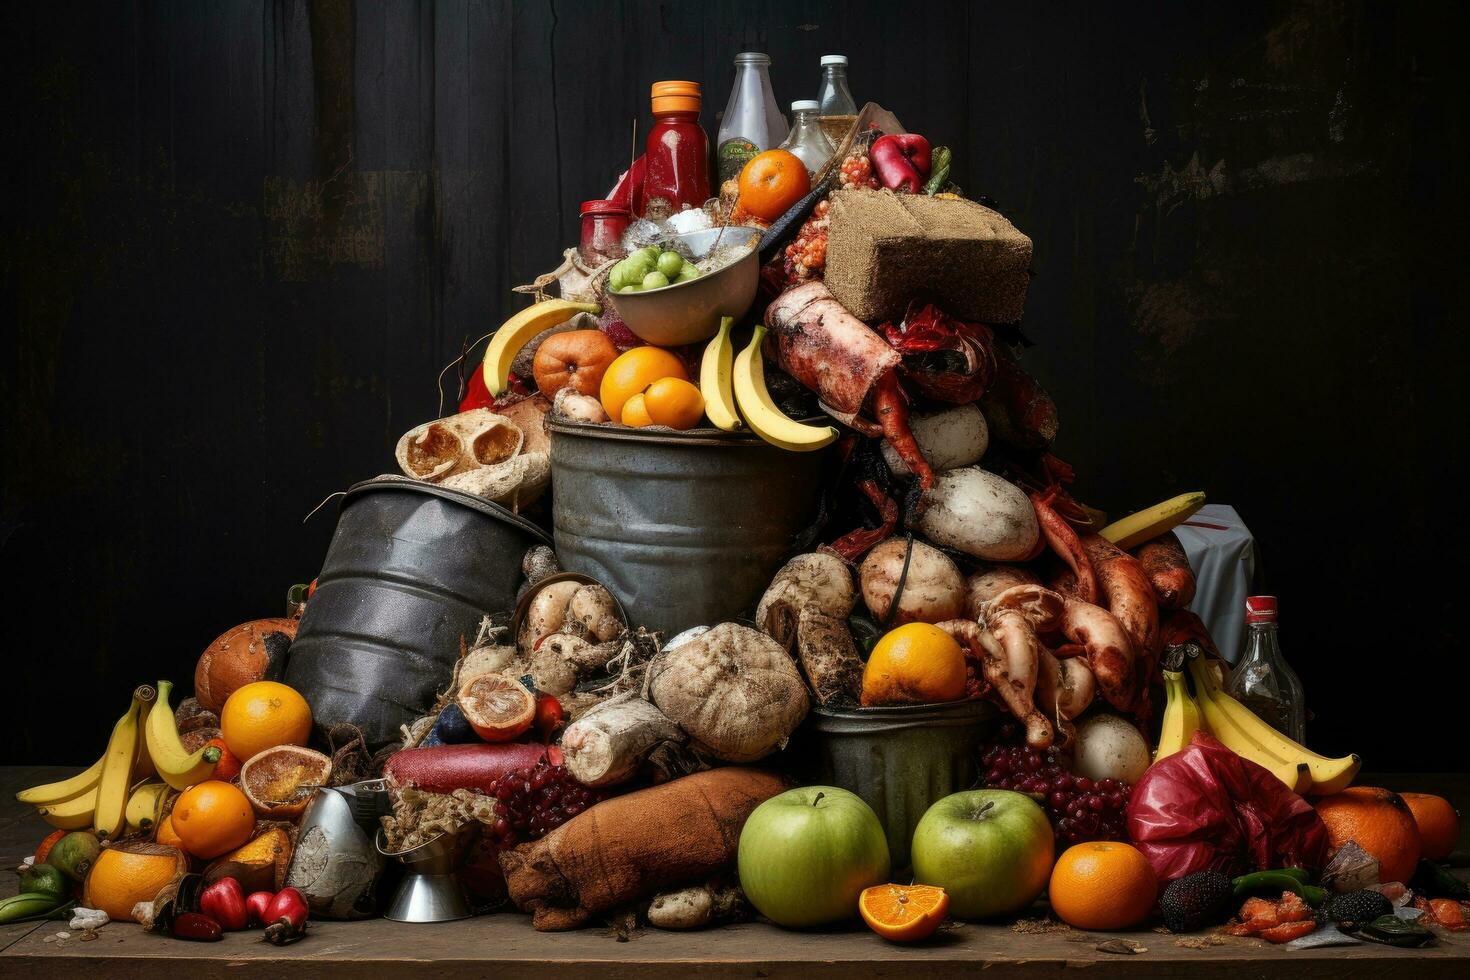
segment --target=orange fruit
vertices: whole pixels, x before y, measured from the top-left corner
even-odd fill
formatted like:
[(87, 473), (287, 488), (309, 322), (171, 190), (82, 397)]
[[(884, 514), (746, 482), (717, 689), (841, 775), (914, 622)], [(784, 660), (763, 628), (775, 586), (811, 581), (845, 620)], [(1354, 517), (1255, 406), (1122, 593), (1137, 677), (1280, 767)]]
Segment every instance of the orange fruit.
[(214, 746), (218, 748), (221, 754), (211, 777), (224, 781), (233, 781), (239, 774), (241, 770), (241, 762), (229, 748), (222, 738), (212, 738), (205, 745)]
[(1057, 861), (1051, 875), (1048, 892), (1052, 909), (1063, 921), (1076, 928), (1099, 930), (1125, 929), (1139, 924), (1151, 913), (1158, 893), (1157, 877), (1146, 857), (1134, 847), (1126, 843), (1109, 841), (1092, 841), (1071, 846)]
[(1331, 853), (1352, 840), (1378, 860), (1380, 882), (1407, 882), (1415, 871), (1421, 850), (1420, 836), (1414, 815), (1406, 801), (1398, 794), (1382, 788), (1359, 786), (1319, 799), (1313, 804), (1327, 827)]
[(912, 942), (926, 938), (935, 932), (946, 916), (949, 905), (949, 897), (943, 888), (926, 885), (884, 884), (863, 889), (859, 899), (859, 912), (864, 921), (880, 936), (893, 942)]
[(804, 163), (788, 150), (773, 149), (759, 153), (747, 162), (738, 178), (739, 204), (741, 209), (766, 222), (775, 221), (811, 190), (810, 179)]
[(621, 418), (622, 424), (632, 427), (642, 427), (655, 424), (647, 409), (645, 394), (640, 392), (635, 394), (624, 403)]
[(631, 349), (618, 356), (608, 367), (603, 375), (598, 395), (610, 419), (618, 420), (622, 418), (624, 405), (631, 398), (662, 378), (671, 377), (689, 380), (683, 361), (667, 350), (649, 345)]
[(156, 844), (136, 843), (103, 848), (85, 880), (82, 902), (83, 907), (101, 909), (113, 920), (133, 921), (132, 909), (138, 902), (152, 902), (161, 889), (188, 870), (188, 859), (178, 848)]
[(247, 760), (265, 749), (284, 744), (304, 745), (309, 738), (312, 720), (310, 707), (302, 696), (291, 687), (275, 681), (257, 681), (238, 688), (226, 701), (220, 713), (221, 734), (227, 746), (237, 759)]
[(916, 622), (903, 625), (884, 635), (875, 646), (867, 662), (862, 682), (861, 703), (865, 706), (942, 702), (959, 700), (966, 695), (966, 672), (963, 652), (955, 639), (934, 625)]
[(1414, 793), (1399, 794), (1408, 806), (1413, 816), (1421, 837), (1421, 857), (1431, 860), (1443, 860), (1454, 850), (1459, 840), (1459, 818), (1457, 812), (1446, 798), (1430, 794)]
[(456, 700), (467, 721), (479, 736), (487, 742), (502, 742), (515, 738), (529, 729), (536, 716), (537, 699), (534, 694), (518, 681), (498, 674), (490, 673), (479, 675), (466, 682), (458, 692)]
[(242, 790), (231, 784), (217, 780), (207, 780), (182, 792), (176, 801), (168, 822), (188, 853), (206, 859), (217, 857), (242, 845), (252, 837), (255, 826), (255, 817), (250, 801)]
[(678, 378), (669, 377), (656, 381), (647, 388), (643, 395), (646, 411), (653, 423), (681, 430), (694, 428), (704, 416), (704, 400), (699, 388), (691, 382)]
[(321, 753), (304, 747), (283, 745), (268, 749), (248, 759), (240, 771), (240, 786), (256, 813), (275, 819), (289, 819), (302, 813), (318, 787), (328, 784), (332, 770), (331, 758)]
[(183, 842), (174, 829), (171, 813), (161, 821), (155, 833), (155, 843), (184, 850)]

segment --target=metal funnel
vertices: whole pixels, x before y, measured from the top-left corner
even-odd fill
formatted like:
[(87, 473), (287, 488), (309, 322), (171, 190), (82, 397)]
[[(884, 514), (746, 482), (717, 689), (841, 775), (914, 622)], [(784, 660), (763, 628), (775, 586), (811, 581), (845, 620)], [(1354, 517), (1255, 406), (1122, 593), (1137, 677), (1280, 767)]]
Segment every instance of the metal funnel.
[(457, 874), (463, 858), (479, 836), (480, 824), (472, 822), (452, 833), (442, 834), (423, 844), (405, 851), (393, 852), (384, 850), (384, 834), (380, 829), (375, 842), (378, 853), (402, 863), (404, 876), (382, 914), (387, 919), (406, 922), (441, 922), (467, 918), (473, 915)]

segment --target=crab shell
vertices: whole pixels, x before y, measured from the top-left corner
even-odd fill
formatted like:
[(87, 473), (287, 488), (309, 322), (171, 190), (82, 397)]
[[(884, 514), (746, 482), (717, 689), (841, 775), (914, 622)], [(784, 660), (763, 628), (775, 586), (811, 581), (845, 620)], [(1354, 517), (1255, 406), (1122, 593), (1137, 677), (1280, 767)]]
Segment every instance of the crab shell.
[(550, 477), (549, 458), (545, 452), (522, 452), (527, 436), (514, 421), (485, 407), (419, 425), (400, 438), (395, 453), (400, 470), (407, 476), (481, 496), (516, 507), (528, 504), (545, 489)]

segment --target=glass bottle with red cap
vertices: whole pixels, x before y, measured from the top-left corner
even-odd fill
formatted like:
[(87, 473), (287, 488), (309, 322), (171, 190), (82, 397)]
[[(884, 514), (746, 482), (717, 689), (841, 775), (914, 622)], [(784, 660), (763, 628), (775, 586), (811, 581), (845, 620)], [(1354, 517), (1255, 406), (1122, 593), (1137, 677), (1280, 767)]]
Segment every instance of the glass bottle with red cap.
[(701, 91), (698, 83), (689, 81), (663, 81), (652, 84), (651, 103), (654, 123), (647, 137), (643, 186), (643, 216), (655, 220), (667, 217), (687, 207), (698, 208), (710, 197), (709, 153), (707, 136), (700, 125)]
[(1227, 691), (1260, 718), (1295, 741), (1305, 744), (1305, 703), (1302, 683), (1279, 649), (1277, 630), (1278, 603), (1275, 596), (1249, 596), (1246, 601), (1247, 636), (1243, 656), (1232, 671)]

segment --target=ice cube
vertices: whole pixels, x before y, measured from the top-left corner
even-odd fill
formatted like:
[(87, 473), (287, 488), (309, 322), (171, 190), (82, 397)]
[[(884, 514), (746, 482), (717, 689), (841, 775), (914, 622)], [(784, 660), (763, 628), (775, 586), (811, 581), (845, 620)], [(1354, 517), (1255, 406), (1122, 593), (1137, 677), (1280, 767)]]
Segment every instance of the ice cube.
[(702, 209), (689, 208), (670, 217), (667, 224), (671, 231), (675, 234), (684, 234), (708, 229), (714, 226), (714, 222), (708, 212)]
[(649, 245), (658, 245), (667, 236), (667, 232), (663, 229), (659, 223), (645, 218), (640, 218), (629, 224), (622, 238), (622, 245), (627, 254)]

